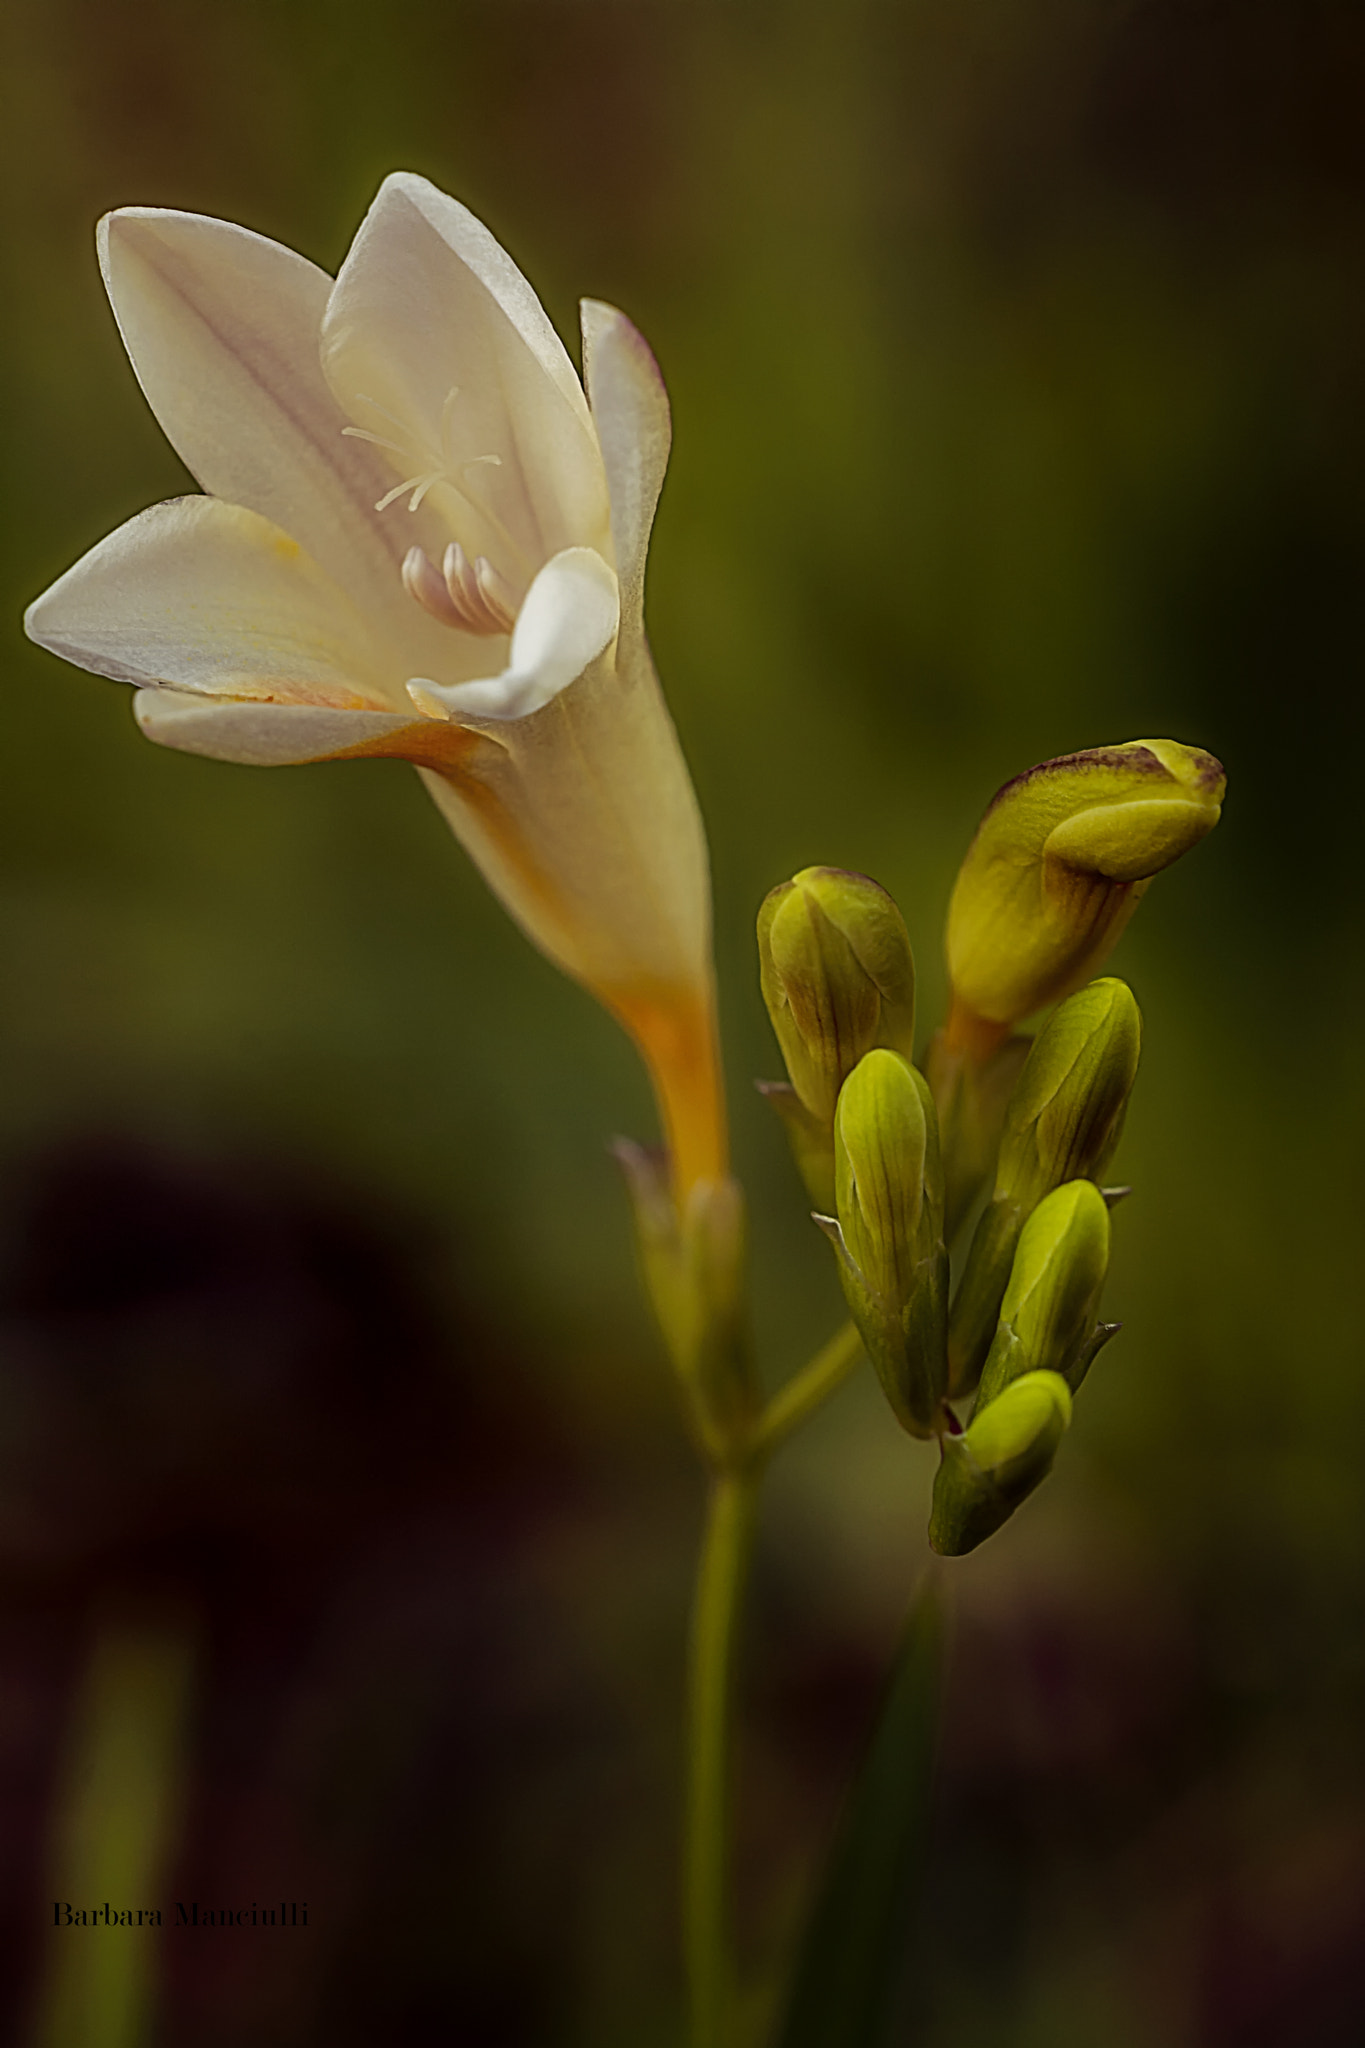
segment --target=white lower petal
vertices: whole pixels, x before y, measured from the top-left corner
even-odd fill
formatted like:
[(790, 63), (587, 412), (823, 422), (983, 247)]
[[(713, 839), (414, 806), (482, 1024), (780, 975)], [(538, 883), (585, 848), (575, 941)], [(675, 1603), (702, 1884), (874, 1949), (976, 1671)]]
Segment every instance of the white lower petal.
[(211, 498), (189, 497), (151, 507), (99, 543), (29, 607), (24, 623), (31, 638), (82, 668), (134, 684), (167, 684), (195, 693), (351, 710), (408, 708), (400, 684), (361, 611), (288, 534), (255, 513)]
[(616, 576), (593, 550), (577, 547), (560, 553), (544, 567), (532, 584), (512, 632), (508, 668), (496, 677), (443, 687), (420, 677), (409, 683), (409, 694), (423, 711), (442, 711), (457, 719), (504, 721), (519, 720), (543, 708), (580, 677), (611, 643), (620, 620)]
[(340, 710), (310, 706), (220, 701), (165, 688), (142, 688), (134, 699), (134, 713), (145, 737), (178, 751), (249, 765), (268, 766), (308, 763), (360, 752), (384, 752), (399, 733), (412, 730), (412, 717), (394, 713)]

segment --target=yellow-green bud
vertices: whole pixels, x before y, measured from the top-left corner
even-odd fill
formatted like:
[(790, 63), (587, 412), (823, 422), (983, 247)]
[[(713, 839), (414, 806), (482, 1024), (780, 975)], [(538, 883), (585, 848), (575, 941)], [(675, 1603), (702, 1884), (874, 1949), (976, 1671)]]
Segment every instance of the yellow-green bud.
[(1071, 1179), (1099, 1180), (1117, 1146), (1140, 1055), (1141, 1016), (1130, 989), (1121, 979), (1108, 977), (1093, 982), (1062, 1003), (1039, 1032), (1005, 1113), (995, 1191), (1031, 1207), (1052, 1189)]
[(827, 1223), (839, 1254), (840, 1272), (850, 1310), (897, 1417), (913, 1435), (935, 1434), (946, 1382), (946, 1313), (947, 1257), (943, 1241), (943, 1194), (935, 1113), (927, 1083), (904, 1056), (876, 1048), (862, 1059), (840, 1092), (835, 1121), (835, 1171), (838, 1224)]
[(907, 1059), (891, 1051), (875, 1050), (861, 1061), (840, 1095), (835, 1122), (837, 1210), (848, 1248), (869, 1283), (887, 1297), (904, 1298), (913, 1283), (913, 1276), (942, 1236), (937, 1180), (934, 1114), (926, 1084)]
[(1045, 1195), (1066, 1181), (1082, 1178), (1099, 1179), (1116, 1148), (1138, 1062), (1141, 1031), (1140, 1012), (1125, 982), (1108, 977), (1094, 982), (1062, 1003), (1037, 1036), (1005, 1113), (993, 1198), (980, 1217), (953, 1304), (950, 1326), (951, 1387), (955, 1396), (975, 1385), (994, 1333), (1019, 1236), (1028, 1214)]
[(1205, 751), (1168, 740), (1144, 740), (1079, 752), (1041, 764), (1003, 785), (986, 812), (959, 874), (948, 913), (947, 954), (954, 1009), (949, 1038), (970, 1038), (984, 1026), (1001, 1031), (1078, 987), (1102, 965), (1151, 879), (1204, 837), (1218, 821), (1226, 780), (1220, 764)]
[(1051, 1371), (1031, 1371), (1012, 1382), (962, 1436), (943, 1439), (943, 1459), (936, 1477), (929, 1533), (931, 1547), (942, 1556), (964, 1555), (996, 1531), (1050, 1472), (1058, 1447), (1071, 1419), (1071, 1396), (1064, 1379)]
[(761, 988), (797, 1098), (827, 1129), (842, 1086), (865, 1053), (879, 1046), (913, 1057), (915, 968), (905, 923), (891, 895), (868, 877), (834, 868), (808, 867), (768, 894), (758, 919)]
[(1087, 1366), (1093, 1353), (1085, 1355), (1095, 1332), (1095, 1316), (1109, 1263), (1110, 1233), (1108, 1205), (1092, 1181), (1076, 1179), (1053, 1191), (1040, 1202), (1022, 1229), (1001, 1308), (1000, 1321), (981, 1376), (976, 1413), (981, 1414), (1012, 1381), (1033, 1370), (1051, 1371), (1067, 1378)]

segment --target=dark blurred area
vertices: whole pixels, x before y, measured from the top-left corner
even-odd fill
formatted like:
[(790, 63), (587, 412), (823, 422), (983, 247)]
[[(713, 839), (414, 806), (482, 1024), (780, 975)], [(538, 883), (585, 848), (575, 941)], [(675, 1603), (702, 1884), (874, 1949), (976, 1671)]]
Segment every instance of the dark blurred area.
[[(776, 1069), (756, 989), (751, 919), (768, 886), (811, 860), (875, 873), (902, 902), (920, 960), (928, 1030), (942, 1000), (939, 929), (952, 875), (986, 798), (1021, 766), (1082, 745), (1166, 733), (1223, 757), (1231, 791), (1219, 832), (1155, 887), (1116, 957), (1146, 1014), (1144, 1067), (1117, 1170), (1131, 1182), (1106, 1309), (1126, 1326), (1088, 1385), (1055, 1477), (1021, 1517), (952, 1575), (957, 1621), (933, 1908), (916, 1950), (900, 2038), (943, 2048), (1343, 2048), (1365, 2037), (1365, 1373), (1353, 1294), (1362, 1231), (1359, 814), (1365, 434), (1365, 14), (1324, 0), (849, 0), (466, 0), (443, 6), (12, 0), (0, 25), (6, 492), (0, 844), (0, 1465), (0, 1947), (13, 2041), (51, 2048), (53, 1856), (79, 1802), (82, 1716), (104, 1643), (180, 1642), (182, 1758), (154, 1849), (164, 1898), (308, 1898), (308, 1938), (162, 1939), (135, 2048), (364, 2048), (433, 2041), (664, 2048), (679, 2026), (673, 1892), (679, 1667), (700, 1492), (633, 1280), (624, 1201), (602, 1141), (653, 1123), (628, 1047), (503, 919), (406, 769), (366, 763), (267, 774), (169, 755), (138, 739), (121, 688), (69, 671), (22, 641), (22, 605), (108, 528), (186, 483), (128, 373), (93, 261), (93, 221), (118, 203), (173, 205), (241, 220), (334, 268), (384, 171), (422, 170), (489, 221), (571, 339), (579, 293), (621, 303), (652, 341), (672, 391), (677, 443), (651, 557), (651, 633), (711, 831), (738, 1165), (753, 1202), (759, 1334), (776, 1377), (840, 1320), (837, 1288), (750, 1076)], [(742, 1852), (757, 2029), (924, 1552), (929, 1468), (859, 1382), (779, 1462), (770, 1487), (747, 1668)]]
[(214, 1163), (95, 1138), (31, 1164), (11, 1209), (4, 1295), (6, 1687), (28, 1737), (11, 1759), (4, 1931), (19, 1984), (34, 1961), (35, 1898), (43, 1892), (44, 1795), (52, 1795), (64, 1713), (95, 1620), (134, 1635), (152, 1619), (184, 1626), (196, 1665), (184, 1836), (168, 1870), (175, 1898), (233, 1907), (266, 1893), (306, 1904), (309, 1933), (183, 1933), (164, 1942), (166, 2040), (517, 2041), (540, 2038), (571, 1974), (576, 1913), (561, 1911), (551, 1862), (571, 1859), (617, 1801), (631, 1743), (617, 1704), (588, 1671), (537, 1559), (559, 1540), (586, 1539), (599, 1516), (509, 1344), (437, 1295), (412, 1248), (343, 1200), (259, 1157)]

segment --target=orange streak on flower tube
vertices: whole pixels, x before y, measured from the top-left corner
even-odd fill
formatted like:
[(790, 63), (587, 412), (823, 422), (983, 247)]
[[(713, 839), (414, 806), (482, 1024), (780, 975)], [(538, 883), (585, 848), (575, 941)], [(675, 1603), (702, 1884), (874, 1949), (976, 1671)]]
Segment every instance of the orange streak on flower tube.
[(674, 1195), (681, 1202), (696, 1182), (724, 1180), (728, 1174), (728, 1140), (723, 1085), (712, 990), (654, 984), (618, 991), (604, 989), (596, 992), (634, 1039), (643, 1057), (656, 1094), (671, 1163)]
[(464, 790), (464, 781), (456, 772), (484, 742), (480, 735), (455, 723), (419, 718), (402, 727), (347, 747), (339, 748), (321, 758), (336, 760), (371, 758), (397, 759), (449, 775)]

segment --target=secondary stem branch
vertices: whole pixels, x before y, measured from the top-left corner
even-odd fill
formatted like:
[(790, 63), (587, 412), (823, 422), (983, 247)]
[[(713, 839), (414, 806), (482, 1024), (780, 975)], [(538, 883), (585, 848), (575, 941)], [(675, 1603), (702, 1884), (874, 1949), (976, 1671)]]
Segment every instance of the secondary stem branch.
[(848, 1378), (863, 1356), (862, 1340), (850, 1321), (799, 1371), (769, 1401), (760, 1418), (753, 1443), (756, 1454), (765, 1458), (777, 1444), (810, 1416)]

